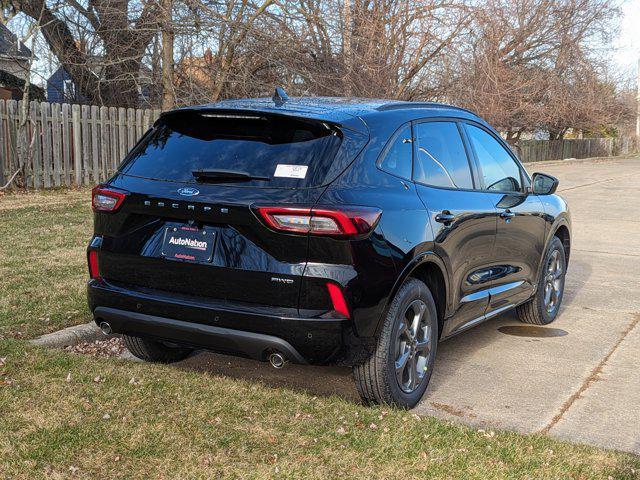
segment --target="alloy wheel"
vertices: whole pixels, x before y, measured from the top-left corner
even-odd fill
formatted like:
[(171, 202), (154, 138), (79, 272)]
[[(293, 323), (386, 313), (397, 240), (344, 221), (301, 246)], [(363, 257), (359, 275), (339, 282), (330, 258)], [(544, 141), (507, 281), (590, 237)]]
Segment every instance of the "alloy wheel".
[(544, 286), (544, 304), (548, 313), (552, 313), (557, 307), (561, 298), (563, 286), (563, 280), (564, 266), (558, 250), (554, 250), (551, 255), (548, 262)]
[(426, 304), (422, 300), (416, 299), (406, 309), (400, 321), (395, 346), (395, 367), (397, 382), (403, 392), (412, 393), (418, 388), (424, 379), (429, 367), (429, 360), (431, 349), (431, 326)]

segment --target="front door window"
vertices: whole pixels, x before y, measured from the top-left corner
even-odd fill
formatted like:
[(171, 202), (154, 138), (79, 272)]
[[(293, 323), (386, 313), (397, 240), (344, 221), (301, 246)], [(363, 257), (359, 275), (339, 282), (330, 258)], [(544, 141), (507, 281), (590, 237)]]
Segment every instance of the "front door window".
[(484, 130), (473, 125), (468, 125), (467, 130), (469, 138), (475, 152), (479, 165), (480, 175), (483, 182), (483, 188), (487, 190), (501, 192), (522, 192), (522, 178), (520, 169), (515, 161), (507, 151), (494, 137)]

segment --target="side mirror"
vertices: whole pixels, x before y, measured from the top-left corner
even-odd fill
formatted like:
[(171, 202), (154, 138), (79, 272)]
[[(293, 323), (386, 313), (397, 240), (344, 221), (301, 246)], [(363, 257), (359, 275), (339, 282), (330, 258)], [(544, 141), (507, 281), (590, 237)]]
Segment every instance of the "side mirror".
[(538, 195), (549, 195), (555, 193), (559, 184), (559, 180), (557, 178), (547, 174), (541, 173), (534, 173), (532, 180), (532, 193)]

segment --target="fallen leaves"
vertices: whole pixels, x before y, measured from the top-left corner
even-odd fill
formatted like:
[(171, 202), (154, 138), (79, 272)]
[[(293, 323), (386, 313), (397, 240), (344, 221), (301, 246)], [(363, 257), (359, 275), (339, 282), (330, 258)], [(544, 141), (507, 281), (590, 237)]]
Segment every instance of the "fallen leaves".
[(90, 342), (82, 342), (76, 345), (64, 347), (64, 350), (71, 353), (87, 355), (97, 357), (119, 357), (125, 350), (124, 342), (121, 338), (115, 337), (107, 339)]
[(294, 416), (294, 419), (310, 420), (314, 418), (314, 417), (312, 414), (308, 413), (303, 414), (299, 412), (296, 412)]

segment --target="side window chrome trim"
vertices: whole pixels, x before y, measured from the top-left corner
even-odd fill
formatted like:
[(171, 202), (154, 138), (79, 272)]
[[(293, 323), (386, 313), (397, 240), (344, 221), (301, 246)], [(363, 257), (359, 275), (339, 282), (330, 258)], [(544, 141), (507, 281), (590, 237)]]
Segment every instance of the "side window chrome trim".
[(459, 188), (444, 165), (435, 158), (426, 148), (422, 147), (418, 147), (419, 150), (423, 152), (429, 157), (433, 160), (433, 161), (445, 174), (452, 185), (453, 190), (454, 189), (459, 189)]

